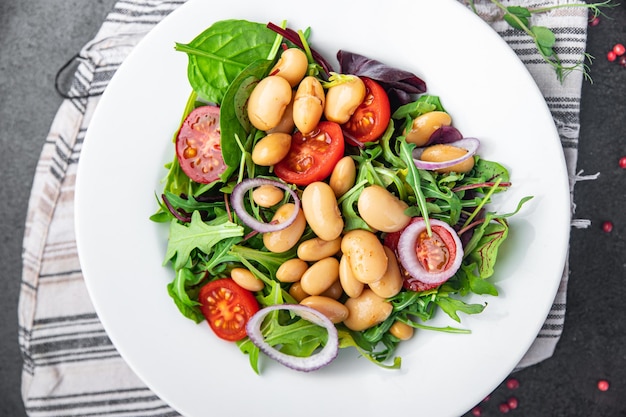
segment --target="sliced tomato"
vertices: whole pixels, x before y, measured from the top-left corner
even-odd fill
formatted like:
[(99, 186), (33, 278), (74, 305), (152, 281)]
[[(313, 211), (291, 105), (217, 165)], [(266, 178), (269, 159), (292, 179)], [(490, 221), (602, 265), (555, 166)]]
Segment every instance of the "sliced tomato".
[(365, 77), (361, 77), (366, 87), (366, 95), (364, 100), (351, 117), (342, 127), (346, 135), (346, 137), (359, 142), (369, 142), (378, 140), (384, 133), (390, 121), (390, 103), (386, 92), (382, 86), (375, 81)]
[(206, 283), (200, 290), (199, 295), (200, 308), (209, 325), (216, 335), (221, 338), (228, 341), (237, 341), (246, 337), (246, 325), (248, 321), (259, 309), (259, 305), (253, 294), (249, 291), (241, 287), (230, 278), (223, 278)]
[(321, 121), (313, 133), (305, 136), (300, 132), (296, 132), (292, 137), (290, 149), (286, 157), (273, 167), (275, 174), (284, 181), (301, 186), (305, 186), (313, 182), (323, 180), (329, 176), (337, 163), (344, 155), (345, 146), (343, 134), (340, 125), (334, 122)]
[(220, 117), (220, 107), (208, 105), (196, 108), (185, 118), (176, 138), (176, 152), (179, 163), (184, 173), (192, 180), (199, 183), (210, 183), (218, 179), (226, 169), (221, 150)]
[(448, 269), (450, 265), (456, 256), (457, 247), (449, 231), (442, 227), (433, 225), (430, 237), (425, 231), (420, 234), (417, 240), (416, 247), (417, 258), (427, 272), (440, 272)]
[[(432, 234), (429, 237), (426, 232), (421, 232), (416, 242), (415, 252), (420, 263), (426, 271), (435, 273), (448, 269), (456, 257), (458, 248), (453, 237), (447, 229), (437, 225), (431, 225)], [(441, 284), (434, 284), (426, 283), (413, 276), (408, 272), (399, 264), (404, 281), (404, 287), (413, 291), (425, 291), (439, 286)], [(391, 249), (397, 254), (397, 248), (399, 239), (404, 229), (400, 231), (386, 234), (383, 240), (383, 244)], [(411, 220), (410, 224), (422, 218), (416, 217)]]

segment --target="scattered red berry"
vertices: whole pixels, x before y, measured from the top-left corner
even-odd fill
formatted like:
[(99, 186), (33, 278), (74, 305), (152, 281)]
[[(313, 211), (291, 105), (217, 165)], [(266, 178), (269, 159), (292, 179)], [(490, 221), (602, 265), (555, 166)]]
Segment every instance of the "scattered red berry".
[(600, 22), (600, 18), (597, 16), (591, 16), (588, 22), (589, 26), (593, 27), (597, 26)]
[(482, 410), (480, 406), (475, 406), (471, 411), (471, 413), (473, 416), (480, 417), (482, 414)]
[(515, 389), (519, 388), (519, 381), (515, 378), (509, 378), (506, 382), (506, 387), (511, 390), (515, 390)]
[(490, 400), (491, 396), (489, 395), (487, 395), (482, 401), (482, 402), (486, 402)]
[(619, 43), (617, 44), (615, 44), (612, 50), (615, 54), (615, 55), (620, 56), (624, 55), (626, 52), (626, 48), (623, 44)]
[(612, 50), (607, 53), (607, 60), (611, 62), (615, 61), (617, 57), (617, 56), (614, 51), (613, 52)]
[(507, 403), (510, 409), (513, 410), (517, 408), (518, 406), (518, 401), (516, 397), (510, 397), (507, 401)]
[(607, 233), (610, 233), (613, 229), (613, 223), (610, 221), (604, 221), (602, 224), (602, 230)]
[(621, 55), (617, 60), (617, 62), (621, 67), (626, 68), (626, 55)]
[(619, 164), (620, 168), (626, 169), (626, 156), (619, 158)]
[(512, 410), (511, 409), (508, 403), (506, 402), (499, 404), (499, 411), (502, 413), (507, 413)]
[(610, 385), (608, 381), (603, 379), (598, 381), (597, 386), (598, 390), (602, 391), (603, 392), (607, 391), (609, 389), (609, 385)]

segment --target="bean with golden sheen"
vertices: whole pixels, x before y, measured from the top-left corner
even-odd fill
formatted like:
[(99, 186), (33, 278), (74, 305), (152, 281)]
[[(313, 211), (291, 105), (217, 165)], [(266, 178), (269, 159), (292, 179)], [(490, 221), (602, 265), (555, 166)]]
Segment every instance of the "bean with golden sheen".
[[(420, 160), (432, 162), (444, 162), (459, 158), (465, 155), (468, 151), (462, 148), (446, 144), (437, 144), (426, 147), (420, 156)], [(469, 172), (474, 166), (475, 161), (473, 157), (469, 157), (463, 161), (445, 168), (435, 170), (440, 173), (446, 173), (450, 172), (465, 173)]]
[(360, 229), (348, 231), (343, 237), (341, 247), (343, 254), (347, 259), (354, 277), (359, 281), (365, 284), (377, 281), (381, 278), (387, 269), (388, 263), (388, 259), (386, 255), (382, 244), (374, 233)]
[(414, 328), (407, 324), (399, 321), (395, 321), (390, 328), (389, 331), (392, 335), (403, 341), (408, 340), (413, 336), (414, 332)]
[(292, 87), (298, 85), (305, 75), (308, 68), (308, 60), (306, 54), (301, 49), (295, 48), (289, 48), (283, 51), (279, 59), (270, 72), (270, 74), (282, 77), (287, 80)]
[(323, 114), (323, 110), (325, 105), (325, 94), (322, 86), (319, 80), (312, 76), (306, 76), (300, 83), (294, 96), (293, 113), (293, 120), (295, 125), (303, 135), (309, 135), (315, 130)]
[(338, 161), (333, 170), (329, 180), (329, 184), (333, 191), (338, 199), (355, 185), (356, 175), (356, 166), (353, 158), (349, 156), (346, 156)]
[(355, 278), (347, 259), (348, 258), (344, 255), (340, 258), (339, 277), (339, 281), (341, 285), (343, 290), (348, 296), (353, 298), (359, 296), (362, 292), (365, 286), (363, 283)]
[(298, 246), (297, 253), (298, 258), (303, 259), (301, 260), (312, 262), (320, 260), (324, 258), (332, 256), (338, 253), (341, 248), (341, 237), (328, 241), (317, 237), (304, 241)]
[(310, 184), (305, 187), (301, 199), (302, 207), (307, 222), (315, 234), (320, 238), (327, 241), (331, 241), (339, 237), (343, 231), (344, 223), (334, 192), (330, 186), (324, 182), (318, 181)]
[(263, 282), (255, 276), (252, 272), (247, 269), (243, 268), (234, 268), (231, 272), (231, 277), (238, 285), (247, 290), (254, 292), (262, 290), (265, 286)]
[(297, 258), (293, 258), (284, 262), (278, 269), (276, 273), (276, 277), (280, 282), (287, 283), (291, 283), (299, 281), (304, 273), (309, 267), (308, 263), (301, 259)]
[(344, 294), (343, 289), (339, 280), (336, 280), (330, 287), (321, 294), (319, 295), (327, 297), (332, 299), (339, 300), (343, 295)]
[(275, 76), (267, 76), (260, 81), (253, 90), (248, 101), (248, 117), (253, 126), (260, 130), (266, 131), (271, 129), (278, 125), (281, 120), (287, 106), (292, 101), (292, 90), (290, 85), (284, 78)]
[(342, 322), (350, 329), (356, 331), (363, 331), (384, 321), (391, 315), (393, 308), (390, 302), (379, 296), (369, 289), (365, 289), (362, 294), (355, 298), (349, 298), (344, 304), (347, 308), (349, 312), (348, 318)]
[(316, 262), (309, 267), (302, 276), (300, 283), (305, 292), (311, 295), (320, 295), (334, 284), (339, 279), (339, 261), (333, 257), (328, 257)]
[(253, 190), (252, 195), (253, 201), (258, 205), (262, 207), (268, 208), (273, 206), (277, 204), (283, 200), (284, 196), (284, 191), (279, 188), (275, 186), (266, 184), (258, 187)]
[(345, 81), (339, 83), (328, 88), (326, 95), (326, 102), (324, 108), (324, 114), (327, 120), (342, 124), (346, 123), (365, 98), (366, 90), (364, 82), (358, 76), (349, 75), (344, 77)]
[[(306, 221), (302, 210), (300, 209), (295, 221), (290, 225), (284, 229), (278, 231), (266, 233), (263, 234), (263, 241), (266, 248), (271, 252), (280, 253), (284, 252), (294, 247), (302, 236), (306, 226)], [(287, 203), (278, 208), (271, 220), (280, 223), (289, 218), (295, 209), (295, 204), (291, 203)]]
[(384, 245), (384, 249), (388, 259), (388, 265), (387, 269), (383, 275), (379, 280), (369, 284), (369, 288), (380, 297), (387, 298), (393, 297), (399, 293), (403, 286), (403, 278), (399, 266), (398, 261), (393, 251)]
[(316, 295), (312, 295), (301, 300), (299, 304), (305, 305), (314, 309), (325, 315), (332, 323), (340, 323), (347, 319), (349, 314), (348, 308), (340, 302), (328, 297)]
[(405, 133), (407, 142), (416, 144), (418, 147), (423, 146), (427, 143), (433, 133), (440, 128), (444, 126), (450, 126), (452, 122), (450, 115), (448, 113), (441, 111), (430, 111), (432, 112), (424, 113), (413, 120), (412, 125), (409, 131)]
[(272, 166), (279, 162), (288, 154), (291, 144), (291, 135), (286, 133), (271, 133), (258, 141), (254, 147), (251, 156), (254, 163), (260, 166)]
[(359, 214), (368, 225), (376, 230), (384, 232), (396, 232), (402, 230), (410, 222), (411, 217), (405, 214), (408, 205), (383, 187), (378, 185), (371, 185), (363, 189), (358, 199), (357, 205)]
[(292, 94), (292, 99), (286, 107), (280, 120), (277, 125), (270, 129), (265, 132), (267, 133), (282, 133), (293, 134), (295, 126), (293, 119), (293, 96), (295, 96), (295, 91)]
[(298, 280), (298, 282), (294, 282), (290, 287), (288, 292), (298, 303), (302, 301), (304, 299), (309, 296), (303, 289), (301, 284)]

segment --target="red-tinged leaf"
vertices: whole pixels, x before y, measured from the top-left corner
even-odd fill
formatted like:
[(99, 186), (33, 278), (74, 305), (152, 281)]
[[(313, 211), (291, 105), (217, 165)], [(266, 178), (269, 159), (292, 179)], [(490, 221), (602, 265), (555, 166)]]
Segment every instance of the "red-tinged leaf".
[(509, 226), (504, 218), (499, 218), (487, 224), (475, 250), (469, 256), (476, 261), (478, 268), (479, 276), (484, 279), (490, 277), (494, 272), (494, 268), (497, 258), (499, 247), (508, 235)]

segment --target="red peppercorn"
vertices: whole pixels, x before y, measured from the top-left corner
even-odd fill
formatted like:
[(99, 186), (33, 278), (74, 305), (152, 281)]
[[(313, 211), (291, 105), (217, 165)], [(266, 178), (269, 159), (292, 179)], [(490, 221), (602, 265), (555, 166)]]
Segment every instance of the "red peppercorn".
[(600, 18), (597, 16), (592, 16), (588, 21), (589, 26), (593, 27), (597, 26), (600, 22)]
[(617, 60), (617, 62), (621, 67), (626, 68), (626, 55), (621, 55)]
[(617, 44), (615, 44), (612, 51), (618, 56), (621, 56), (625, 54), (626, 52), (626, 48), (623, 44), (619, 43)]
[(509, 378), (506, 382), (506, 387), (511, 390), (515, 390), (515, 389), (519, 388), (519, 381), (515, 378)]
[(518, 406), (518, 401), (516, 397), (510, 397), (507, 401), (507, 403), (510, 409), (513, 410), (517, 408)]
[(607, 60), (611, 62), (615, 61), (617, 57), (617, 56), (613, 50), (612, 50), (607, 53)]
[(604, 221), (602, 224), (602, 230), (607, 233), (610, 233), (613, 229), (613, 223), (610, 221)]
[(473, 416), (480, 417), (482, 414), (482, 410), (480, 406), (475, 406), (471, 411), (471, 413)]
[(605, 392), (606, 391), (609, 389), (609, 385), (610, 385), (608, 381), (603, 379), (598, 381), (597, 386), (598, 390)]
[(619, 164), (620, 168), (626, 169), (626, 156), (619, 158)]
[(511, 409), (507, 402), (506, 402), (499, 404), (498, 408), (501, 413), (507, 413), (512, 410)]

